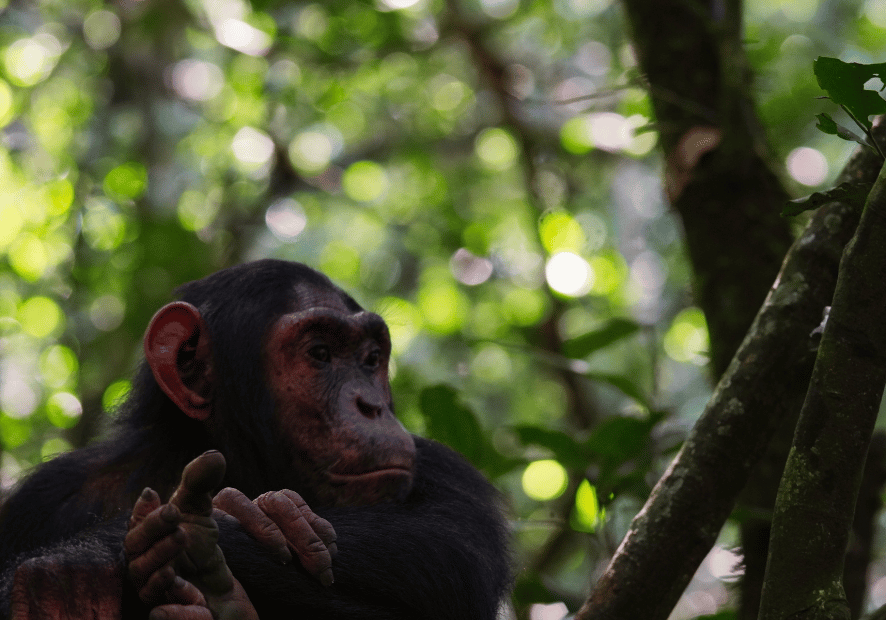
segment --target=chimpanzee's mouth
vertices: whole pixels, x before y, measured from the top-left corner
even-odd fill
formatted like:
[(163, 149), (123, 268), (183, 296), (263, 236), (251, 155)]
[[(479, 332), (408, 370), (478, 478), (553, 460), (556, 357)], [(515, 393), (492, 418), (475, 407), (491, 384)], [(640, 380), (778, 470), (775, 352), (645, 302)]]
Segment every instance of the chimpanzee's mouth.
[(329, 480), (334, 484), (340, 484), (378, 480), (388, 478), (411, 477), (413, 474), (413, 469), (401, 466), (392, 466), (390, 467), (384, 467), (368, 471), (343, 473), (329, 472)]

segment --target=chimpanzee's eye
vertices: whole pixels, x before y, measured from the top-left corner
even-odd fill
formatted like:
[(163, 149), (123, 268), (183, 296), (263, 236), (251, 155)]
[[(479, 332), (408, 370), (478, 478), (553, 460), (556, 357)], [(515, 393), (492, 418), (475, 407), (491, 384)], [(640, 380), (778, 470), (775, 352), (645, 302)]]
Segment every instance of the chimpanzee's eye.
[(381, 352), (376, 349), (369, 353), (364, 361), (364, 365), (371, 368), (376, 368), (379, 364), (381, 360)]
[(312, 347), (308, 350), (308, 354), (314, 359), (321, 362), (331, 362), (331, 353), (329, 347), (325, 345), (317, 345)]

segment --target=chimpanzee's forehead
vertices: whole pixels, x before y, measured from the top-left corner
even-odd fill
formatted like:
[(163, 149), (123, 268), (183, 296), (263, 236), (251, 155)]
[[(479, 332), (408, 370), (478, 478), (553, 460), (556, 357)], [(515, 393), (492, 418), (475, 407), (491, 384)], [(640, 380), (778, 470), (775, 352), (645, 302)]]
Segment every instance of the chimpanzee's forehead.
[(353, 311), (346, 304), (344, 299), (337, 289), (322, 287), (307, 283), (300, 283), (295, 286), (294, 294), (295, 302), (290, 312), (299, 312), (314, 308), (327, 308), (339, 311), (345, 314), (351, 314)]

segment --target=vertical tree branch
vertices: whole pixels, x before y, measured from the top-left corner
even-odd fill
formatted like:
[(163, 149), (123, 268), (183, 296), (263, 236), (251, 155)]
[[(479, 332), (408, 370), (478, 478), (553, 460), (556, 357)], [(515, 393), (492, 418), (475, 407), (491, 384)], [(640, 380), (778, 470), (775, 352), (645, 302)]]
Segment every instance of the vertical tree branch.
[[(665, 620), (712, 545), (735, 500), (776, 429), (801, 406), (815, 358), (810, 349), (810, 333), (821, 321), (821, 310), (832, 301), (841, 252), (856, 228), (861, 209), (852, 205), (833, 203), (819, 209), (800, 238), (793, 244), (773, 288), (708, 405), (677, 457), (654, 489), (586, 603), (576, 616), (577, 620)], [(877, 155), (861, 149), (844, 171), (842, 179), (870, 179), (872, 166), (880, 166)]]
[(773, 519), (769, 558), (761, 605), (760, 620), (781, 620), (789, 617), (816, 620), (850, 619), (850, 613), (842, 585), (843, 566), (856, 499), (873, 427), (886, 381), (886, 323), (882, 320), (886, 302), (886, 165), (870, 193), (856, 233), (843, 253), (833, 304), (824, 331), (815, 367), (779, 490)]

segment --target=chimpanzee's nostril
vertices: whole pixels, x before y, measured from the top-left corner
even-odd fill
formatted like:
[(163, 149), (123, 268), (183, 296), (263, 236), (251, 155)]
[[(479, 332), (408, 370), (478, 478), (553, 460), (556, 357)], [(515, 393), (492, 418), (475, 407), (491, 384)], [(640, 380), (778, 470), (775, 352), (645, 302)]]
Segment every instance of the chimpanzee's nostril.
[(379, 416), (381, 411), (382, 407), (365, 401), (361, 396), (358, 396), (356, 401), (358, 409), (362, 415), (368, 418), (373, 419)]

